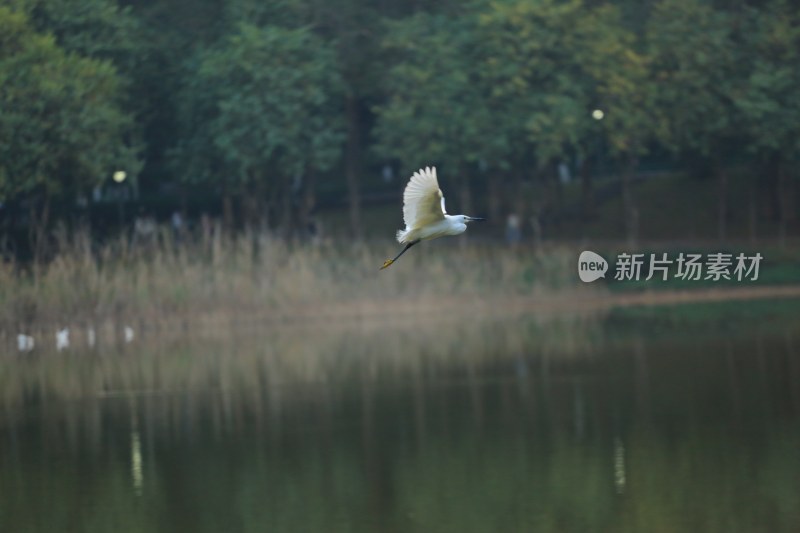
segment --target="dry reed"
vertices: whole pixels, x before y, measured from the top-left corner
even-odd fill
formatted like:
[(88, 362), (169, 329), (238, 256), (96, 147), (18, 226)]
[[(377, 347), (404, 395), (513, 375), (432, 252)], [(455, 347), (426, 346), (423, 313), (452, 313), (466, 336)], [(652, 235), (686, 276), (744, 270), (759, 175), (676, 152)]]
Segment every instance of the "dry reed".
[(360, 244), (346, 243), (305, 244), (287, 242), (267, 234), (249, 233), (227, 237), (218, 231), (207, 238), (176, 243), (169, 232), (162, 232), (154, 241), (133, 246), (126, 240), (118, 240), (96, 248), (86, 234), (60, 235), (56, 255), (45, 264), (24, 266), (12, 263), (0, 264), (0, 330), (9, 336), (21, 332), (51, 329), (62, 326), (129, 322), (156, 326), (167, 321), (191, 322), (208, 318), (241, 321), (256, 318), (288, 319), (295, 316), (347, 314), (346, 309), (365, 315), (395, 306), (412, 303), (418, 306), (450, 298), (479, 301), (480, 297), (540, 294), (576, 284), (571, 265), (575, 255), (561, 247), (535, 253), (529, 250), (513, 251), (501, 246), (461, 245), (454, 239), (417, 247), (387, 271), (377, 270), (385, 257), (393, 253), (397, 247), (388, 242)]

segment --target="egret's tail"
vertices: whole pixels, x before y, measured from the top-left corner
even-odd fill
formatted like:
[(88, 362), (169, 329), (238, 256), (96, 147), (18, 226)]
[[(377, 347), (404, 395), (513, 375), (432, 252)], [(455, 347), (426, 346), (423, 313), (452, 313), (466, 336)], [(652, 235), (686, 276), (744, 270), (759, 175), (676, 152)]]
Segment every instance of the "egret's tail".
[(402, 244), (408, 243), (407, 238), (410, 231), (411, 230), (405, 229), (401, 230), (398, 230), (396, 234), (397, 241)]

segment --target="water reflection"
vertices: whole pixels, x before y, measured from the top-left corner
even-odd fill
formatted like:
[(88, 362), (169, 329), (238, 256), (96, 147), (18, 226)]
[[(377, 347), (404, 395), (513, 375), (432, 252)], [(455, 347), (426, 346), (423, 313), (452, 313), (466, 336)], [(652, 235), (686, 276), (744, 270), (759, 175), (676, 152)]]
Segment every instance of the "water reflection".
[(588, 315), (473, 323), (439, 322), (429, 329), (412, 322), (396, 325), (358, 324), (347, 327), (289, 328), (236, 337), (211, 336), (196, 344), (151, 342), (147, 351), (31, 358), (8, 358), (1, 360), (0, 475), (0, 531), (93, 531), (595, 531), (795, 531), (800, 529), (800, 440), (799, 369), (794, 318), (739, 326), (654, 327), (613, 316)]
[(140, 435), (134, 424), (134, 429), (131, 430), (131, 475), (134, 492), (137, 496), (142, 494), (143, 481), (144, 479), (142, 465), (142, 457)]
[(626, 483), (625, 460), (625, 448), (621, 438), (617, 437), (614, 444), (614, 480), (617, 493), (622, 494), (625, 490)]

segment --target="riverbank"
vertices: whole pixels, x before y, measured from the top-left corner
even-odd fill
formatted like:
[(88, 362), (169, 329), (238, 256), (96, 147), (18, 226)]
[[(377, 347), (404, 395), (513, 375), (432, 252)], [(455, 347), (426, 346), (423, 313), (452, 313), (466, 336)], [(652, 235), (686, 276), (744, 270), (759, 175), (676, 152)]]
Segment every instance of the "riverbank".
[(261, 235), (244, 235), (226, 238), (218, 236), (204, 242), (176, 244), (165, 238), (146, 246), (130, 247), (123, 241), (108, 244), (97, 250), (86, 239), (68, 243), (48, 263), (32, 265), (0, 264), (0, 331), (13, 334), (75, 326), (130, 323), (158, 327), (166, 323), (240, 322), (251, 319), (279, 321), (314, 314), (321, 316), (376, 313), (401, 306), (426, 307), (448, 297), (477, 302), (485, 298), (524, 295), (535, 296), (572, 287), (579, 283), (573, 273), (574, 252), (566, 247), (551, 246), (536, 253), (499, 247), (483, 247), (456, 240), (417, 247), (389, 270), (378, 271), (385, 258), (396, 252), (397, 245), (388, 241), (361, 246), (347, 243), (313, 245), (291, 243)]
[[(514, 320), (521, 317), (534, 316), (543, 321), (598, 319), (616, 310), (625, 310), (638, 314), (637, 308), (653, 308), (731, 302), (800, 301), (800, 285), (724, 288), (667, 291), (663, 290), (634, 293), (613, 293), (602, 289), (579, 286), (556, 291), (543, 289), (527, 294), (505, 295), (418, 295), (384, 301), (366, 300), (297, 304), (291, 308), (253, 310), (207, 309), (180, 316), (166, 316), (154, 322), (143, 318), (121, 319), (107, 318), (93, 322), (81, 321), (65, 321), (57, 327), (39, 324), (30, 327), (24, 332), (39, 340), (37, 351), (55, 351), (56, 329), (69, 328), (71, 348), (81, 350), (98, 346), (117, 349), (125, 344), (156, 338), (165, 341), (184, 337), (216, 339), (250, 335), (257, 330), (301, 331), (319, 333), (330, 330), (371, 331), (389, 327), (444, 326), (455, 323), (484, 323), (488, 321)], [(10, 329), (0, 332), (0, 343), (11, 351), (17, 336)], [(126, 328), (133, 335), (126, 338)]]
[(768, 263), (760, 281), (739, 285), (698, 282), (697, 287), (633, 286), (611, 280), (587, 284), (580, 282), (574, 268), (580, 250), (576, 246), (550, 245), (537, 249), (511, 249), (500, 245), (488, 246), (452, 239), (417, 247), (389, 269), (380, 271), (381, 262), (397, 248), (389, 241), (365, 245), (293, 244), (263, 235), (244, 235), (233, 237), (216, 236), (204, 242), (173, 243), (167, 235), (147, 246), (132, 247), (120, 240), (97, 249), (81, 236), (61, 245), (61, 252), (42, 265), (0, 264), (0, 343), (13, 347), (19, 333), (45, 339), (48, 345), (58, 329), (70, 328), (72, 342), (84, 337), (124, 343), (126, 327), (136, 334), (179, 335), (186, 331), (211, 331), (252, 326), (306, 324), (400, 320), (417, 321), (468, 320), (472, 317), (509, 317), (525, 314), (583, 314), (623, 307), (777, 298), (800, 298), (800, 282), (794, 283), (796, 266), (792, 259)]

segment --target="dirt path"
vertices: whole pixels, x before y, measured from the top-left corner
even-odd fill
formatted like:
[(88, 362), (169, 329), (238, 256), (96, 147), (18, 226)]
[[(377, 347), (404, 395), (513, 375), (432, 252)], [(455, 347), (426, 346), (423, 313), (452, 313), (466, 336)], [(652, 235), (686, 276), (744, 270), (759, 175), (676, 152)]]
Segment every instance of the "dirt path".
[(667, 305), (685, 303), (718, 302), (723, 301), (746, 301), (758, 299), (787, 298), (800, 298), (800, 285), (788, 285), (790, 286), (735, 287), (672, 291), (651, 291), (629, 294), (617, 294), (610, 297), (608, 304), (613, 307), (630, 306), (638, 306)]
[(668, 291), (664, 290), (629, 293), (612, 293), (591, 287), (580, 287), (554, 292), (543, 292), (539, 294), (467, 296), (461, 295), (446, 297), (422, 296), (385, 302), (370, 300), (298, 308), (285, 316), (285, 323), (304, 323), (321, 321), (336, 324), (343, 320), (354, 320), (380, 323), (389, 320), (401, 320), (410, 321), (450, 316), (463, 320), (471, 316), (485, 317), (489, 316), (500, 317), (531, 313), (539, 315), (578, 314), (592, 314), (620, 307), (669, 305), (677, 304), (783, 298), (800, 298), (800, 285), (786, 285), (782, 286), (707, 288), (701, 289)]

